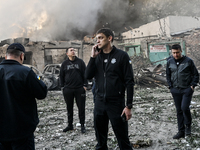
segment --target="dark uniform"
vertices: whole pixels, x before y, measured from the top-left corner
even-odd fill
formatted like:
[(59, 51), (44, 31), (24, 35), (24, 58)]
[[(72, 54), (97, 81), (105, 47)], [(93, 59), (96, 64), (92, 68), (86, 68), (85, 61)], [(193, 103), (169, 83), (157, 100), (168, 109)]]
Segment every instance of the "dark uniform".
[(87, 81), (84, 76), (84, 71), (85, 73), (86, 66), (83, 60), (78, 58), (76, 56), (74, 61), (72, 61), (69, 59), (66, 60), (62, 63), (60, 71), (60, 79), (61, 87), (65, 87), (63, 89), (63, 93), (65, 101), (67, 105), (68, 118), (68, 122), (69, 126), (73, 126), (73, 112), (74, 98), (75, 98), (79, 113), (80, 124), (83, 126), (85, 123), (85, 104), (86, 96), (84, 86), (86, 87), (87, 85)]
[(166, 70), (167, 80), (172, 96), (173, 96), (177, 112), (178, 130), (180, 134), (185, 135), (186, 130), (186, 134), (190, 134), (190, 131), (187, 131), (187, 127), (189, 130), (191, 127), (192, 119), (191, 115), (190, 108), (189, 108), (193, 93), (191, 86), (195, 87), (199, 81), (199, 75), (194, 63), (189, 57), (185, 56), (183, 56), (183, 57), (177, 60), (172, 57), (168, 60)]
[[(101, 149), (103, 150), (108, 149), (107, 144), (108, 124), (110, 119), (112, 127), (117, 138), (120, 149), (127, 150), (133, 149), (132, 148), (129, 141), (128, 134), (128, 124), (126, 120), (124, 123), (121, 117), (122, 112), (126, 105), (130, 108), (132, 108), (133, 94), (133, 88), (134, 84), (132, 67), (130, 58), (127, 53), (123, 51), (118, 49), (114, 45), (112, 50), (109, 54), (105, 54), (102, 52), (95, 58), (91, 58), (86, 69), (86, 73), (85, 75), (87, 79), (91, 79), (95, 76), (95, 96), (94, 119), (94, 124), (96, 136), (98, 143), (95, 149)], [(125, 105), (125, 89), (127, 92), (127, 100)]]
[[(18, 149), (34, 149), (34, 137), (33, 132), (34, 132), (39, 121), (38, 116), (37, 110), (37, 106), (35, 98), (40, 99), (45, 99), (47, 92), (47, 87), (42, 81), (38, 79), (35, 73), (29, 68), (22, 65), (18, 62), (14, 60), (3, 60), (0, 66), (0, 125), (0, 141), (5, 148), (11, 149), (9, 148)], [(21, 145), (26, 142), (29, 145)]]

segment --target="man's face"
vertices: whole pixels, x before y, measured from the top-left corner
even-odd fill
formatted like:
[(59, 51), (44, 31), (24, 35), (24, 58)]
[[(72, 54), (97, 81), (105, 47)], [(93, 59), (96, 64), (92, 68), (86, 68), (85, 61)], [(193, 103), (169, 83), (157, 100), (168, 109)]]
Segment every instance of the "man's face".
[(175, 59), (180, 59), (182, 57), (182, 53), (181, 55), (182, 51), (180, 50), (172, 49), (172, 54)]
[(108, 45), (108, 43), (109, 45), (112, 39), (112, 38), (110, 35), (108, 38), (102, 33), (100, 33), (96, 35), (97, 42), (98, 44), (98, 48), (103, 49), (107, 47)]
[(69, 48), (66, 54), (67, 54), (68, 57), (72, 57), (77, 55), (76, 54), (74, 48)]

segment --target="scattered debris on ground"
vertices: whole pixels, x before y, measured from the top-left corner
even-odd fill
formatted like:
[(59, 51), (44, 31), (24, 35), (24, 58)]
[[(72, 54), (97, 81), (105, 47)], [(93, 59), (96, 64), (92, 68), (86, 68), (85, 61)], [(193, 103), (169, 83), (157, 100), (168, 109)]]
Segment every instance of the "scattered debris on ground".
[(136, 84), (146, 87), (146, 86), (155, 87), (160, 86), (167, 85), (166, 76), (166, 69), (163, 65), (159, 64), (156, 65), (156, 64), (153, 65), (148, 58), (143, 58), (143, 56), (132, 56), (130, 58), (133, 63), (132, 64), (134, 75), (134, 80)]
[[(177, 125), (176, 112), (172, 97), (169, 91), (165, 86), (153, 88), (150, 87), (146, 88), (136, 85), (135, 88), (134, 103), (132, 111), (132, 117), (129, 121), (129, 134), (130, 140), (134, 148), (139, 150), (170, 149), (193, 149), (195, 150), (200, 149), (200, 88), (196, 87), (191, 105), (191, 110), (193, 119), (192, 128), (192, 136), (177, 140), (172, 139), (173, 135), (177, 133)], [(76, 104), (74, 106), (74, 130), (66, 133), (61, 131), (67, 126), (67, 117), (66, 106), (61, 91), (49, 91), (46, 100), (37, 100), (39, 113), (40, 122), (35, 132), (35, 141), (37, 150), (94, 150), (96, 145), (95, 132), (93, 126), (93, 110), (94, 106), (93, 101), (93, 96), (91, 91), (87, 91), (86, 110), (86, 134), (81, 133), (79, 125), (78, 112)], [(109, 125), (108, 144), (109, 150), (117, 150), (119, 149), (116, 138), (110, 124)]]

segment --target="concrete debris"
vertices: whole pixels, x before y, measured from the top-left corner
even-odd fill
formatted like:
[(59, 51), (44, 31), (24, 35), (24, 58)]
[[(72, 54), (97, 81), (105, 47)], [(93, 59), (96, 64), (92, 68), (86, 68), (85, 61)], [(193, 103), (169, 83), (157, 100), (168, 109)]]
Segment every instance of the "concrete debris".
[[(192, 126), (192, 136), (179, 140), (172, 140), (173, 135), (178, 132), (177, 125), (176, 110), (174, 105), (169, 105), (173, 103), (173, 99), (171, 96), (169, 89), (161, 87), (146, 89), (148, 88), (140, 88), (136, 87), (132, 112), (132, 118), (128, 121), (130, 142), (132, 143), (134, 149), (146, 150), (147, 149), (197, 149), (200, 145), (200, 125), (199, 127), (200, 121), (200, 109), (196, 106), (200, 106), (200, 88), (196, 86), (193, 98), (194, 103), (192, 109), (191, 109), (193, 121)], [(94, 109), (93, 96), (91, 90), (87, 91), (86, 108), (86, 118), (85, 123), (87, 124), (86, 129), (86, 133), (82, 134), (80, 130), (79, 123), (78, 110), (75, 104), (74, 107), (74, 130), (65, 133), (61, 131), (67, 126), (67, 116), (66, 105), (61, 91), (49, 91), (46, 99), (37, 101), (38, 105), (40, 122), (35, 132), (35, 137), (36, 149), (46, 149), (77, 150), (86, 150), (95, 149), (96, 141), (93, 120), (93, 107)], [(119, 149), (115, 135), (109, 122), (108, 145), (109, 149)]]
[(152, 65), (150, 61), (146, 58), (144, 58), (141, 56), (133, 56), (131, 57), (130, 57), (132, 62), (135, 62), (133, 63), (132, 63), (134, 74), (134, 79), (136, 84), (140, 86), (151, 87), (164, 86), (162, 85), (167, 86), (166, 75), (165, 71), (166, 69), (160, 64), (156, 65)]
[(152, 142), (152, 140), (150, 139), (141, 139), (143, 140), (138, 140), (133, 144), (133, 148), (136, 148), (147, 147), (151, 146)]

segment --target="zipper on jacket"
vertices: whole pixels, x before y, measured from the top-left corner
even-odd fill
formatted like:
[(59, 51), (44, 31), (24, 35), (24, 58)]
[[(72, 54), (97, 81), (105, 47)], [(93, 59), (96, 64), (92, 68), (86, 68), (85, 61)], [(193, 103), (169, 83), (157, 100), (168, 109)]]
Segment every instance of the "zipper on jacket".
[(106, 73), (104, 71), (104, 101), (106, 101)]
[(177, 87), (179, 85), (179, 81), (178, 80), (179, 80), (178, 73), (178, 67), (177, 65)]
[(109, 54), (107, 59), (108, 59), (107, 63), (105, 67), (104, 74), (104, 101), (106, 101), (106, 94), (107, 96), (106, 91), (106, 71), (110, 61), (112, 52), (112, 50)]

